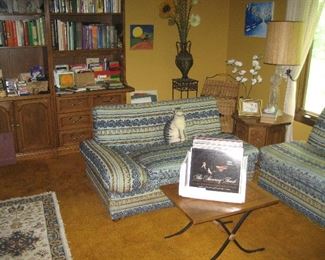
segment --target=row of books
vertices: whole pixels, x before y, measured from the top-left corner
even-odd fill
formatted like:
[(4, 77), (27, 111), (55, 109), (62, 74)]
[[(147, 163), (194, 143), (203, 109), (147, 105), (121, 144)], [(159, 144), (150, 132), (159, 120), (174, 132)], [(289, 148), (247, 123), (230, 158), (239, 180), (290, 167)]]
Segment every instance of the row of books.
[(1, 0), (0, 3), (0, 13), (42, 13), (44, 8), (44, 0), (24, 0), (26, 1), (18, 0)]
[(80, 22), (68, 21), (54, 20), (51, 21), (52, 43), (53, 48), (59, 50), (71, 50), (86, 49), (109, 48), (117, 48), (122, 46), (122, 44), (118, 37), (116, 28), (114, 26), (106, 24), (84, 24)]
[(53, 0), (50, 8), (51, 12), (56, 13), (121, 13), (121, 0)]
[(30, 46), (45, 45), (44, 26), (45, 24), (44, 17), (41, 17), (37, 19), (27, 20), (0, 20), (0, 46), (16, 47), (17, 46)]

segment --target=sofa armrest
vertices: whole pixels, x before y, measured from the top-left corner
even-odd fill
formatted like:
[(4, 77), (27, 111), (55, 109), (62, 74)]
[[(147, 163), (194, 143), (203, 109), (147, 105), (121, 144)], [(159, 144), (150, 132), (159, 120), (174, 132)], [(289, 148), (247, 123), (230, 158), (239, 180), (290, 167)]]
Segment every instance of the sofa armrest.
[(131, 158), (127, 154), (120, 152), (114, 148), (105, 146), (98, 143), (93, 140), (85, 140), (80, 145), (80, 150), (88, 165), (97, 175), (101, 180), (108, 192), (121, 192), (119, 193), (129, 192), (143, 187), (147, 181), (147, 174), (145, 169), (139, 165)]

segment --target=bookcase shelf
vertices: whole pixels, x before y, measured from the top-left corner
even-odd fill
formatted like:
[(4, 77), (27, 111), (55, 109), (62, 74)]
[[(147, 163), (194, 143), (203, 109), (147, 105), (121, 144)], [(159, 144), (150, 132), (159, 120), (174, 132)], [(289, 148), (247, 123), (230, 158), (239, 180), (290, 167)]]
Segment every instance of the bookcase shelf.
[(122, 48), (101, 48), (99, 49), (89, 49), (71, 50), (63, 50), (61, 51), (57, 50), (53, 50), (53, 57), (61, 57), (70, 56), (68, 57), (78, 56), (101, 55), (108, 55), (111, 53), (120, 53), (124, 51), (124, 49)]

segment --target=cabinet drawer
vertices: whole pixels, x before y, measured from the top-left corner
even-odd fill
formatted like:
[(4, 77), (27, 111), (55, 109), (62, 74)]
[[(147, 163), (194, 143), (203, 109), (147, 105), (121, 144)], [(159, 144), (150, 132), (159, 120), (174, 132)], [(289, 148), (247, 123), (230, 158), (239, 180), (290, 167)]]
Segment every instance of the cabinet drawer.
[(93, 98), (93, 106), (107, 105), (112, 104), (120, 104), (125, 103), (124, 99), (124, 95), (120, 94), (116, 94), (114, 95), (95, 95)]
[(85, 128), (91, 128), (92, 120), (92, 118), (89, 112), (83, 112), (81, 113), (74, 113), (62, 114), (58, 114), (58, 125), (59, 129), (64, 130), (64, 129)]
[(251, 127), (249, 130), (249, 138), (248, 142), (253, 145), (259, 148), (265, 145), (266, 135), (266, 128), (262, 127)]
[(58, 98), (57, 105), (58, 113), (67, 112), (72, 112), (76, 111), (89, 110), (91, 107), (90, 100), (88, 96), (82, 96), (84, 97), (70, 98)]
[(59, 137), (60, 145), (67, 145), (77, 143), (79, 143), (84, 140), (91, 138), (92, 134), (91, 129), (83, 129), (81, 130), (63, 131), (62, 130), (59, 134)]

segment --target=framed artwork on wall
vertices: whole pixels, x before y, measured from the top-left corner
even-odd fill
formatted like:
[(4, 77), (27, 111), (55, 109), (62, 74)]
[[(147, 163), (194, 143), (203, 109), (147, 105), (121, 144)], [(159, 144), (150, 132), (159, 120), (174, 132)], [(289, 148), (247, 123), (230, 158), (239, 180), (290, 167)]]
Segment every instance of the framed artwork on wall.
[(153, 25), (130, 25), (130, 49), (133, 50), (146, 50), (153, 49), (153, 45), (154, 27)]
[(244, 30), (246, 35), (244, 36), (265, 38), (267, 33), (267, 23), (273, 19), (273, 3), (271, 0), (270, 2), (266, 2), (248, 3), (246, 7), (245, 14), (245, 26)]
[(257, 116), (257, 117), (261, 116), (262, 99), (239, 99), (238, 108), (238, 115), (241, 116)]

